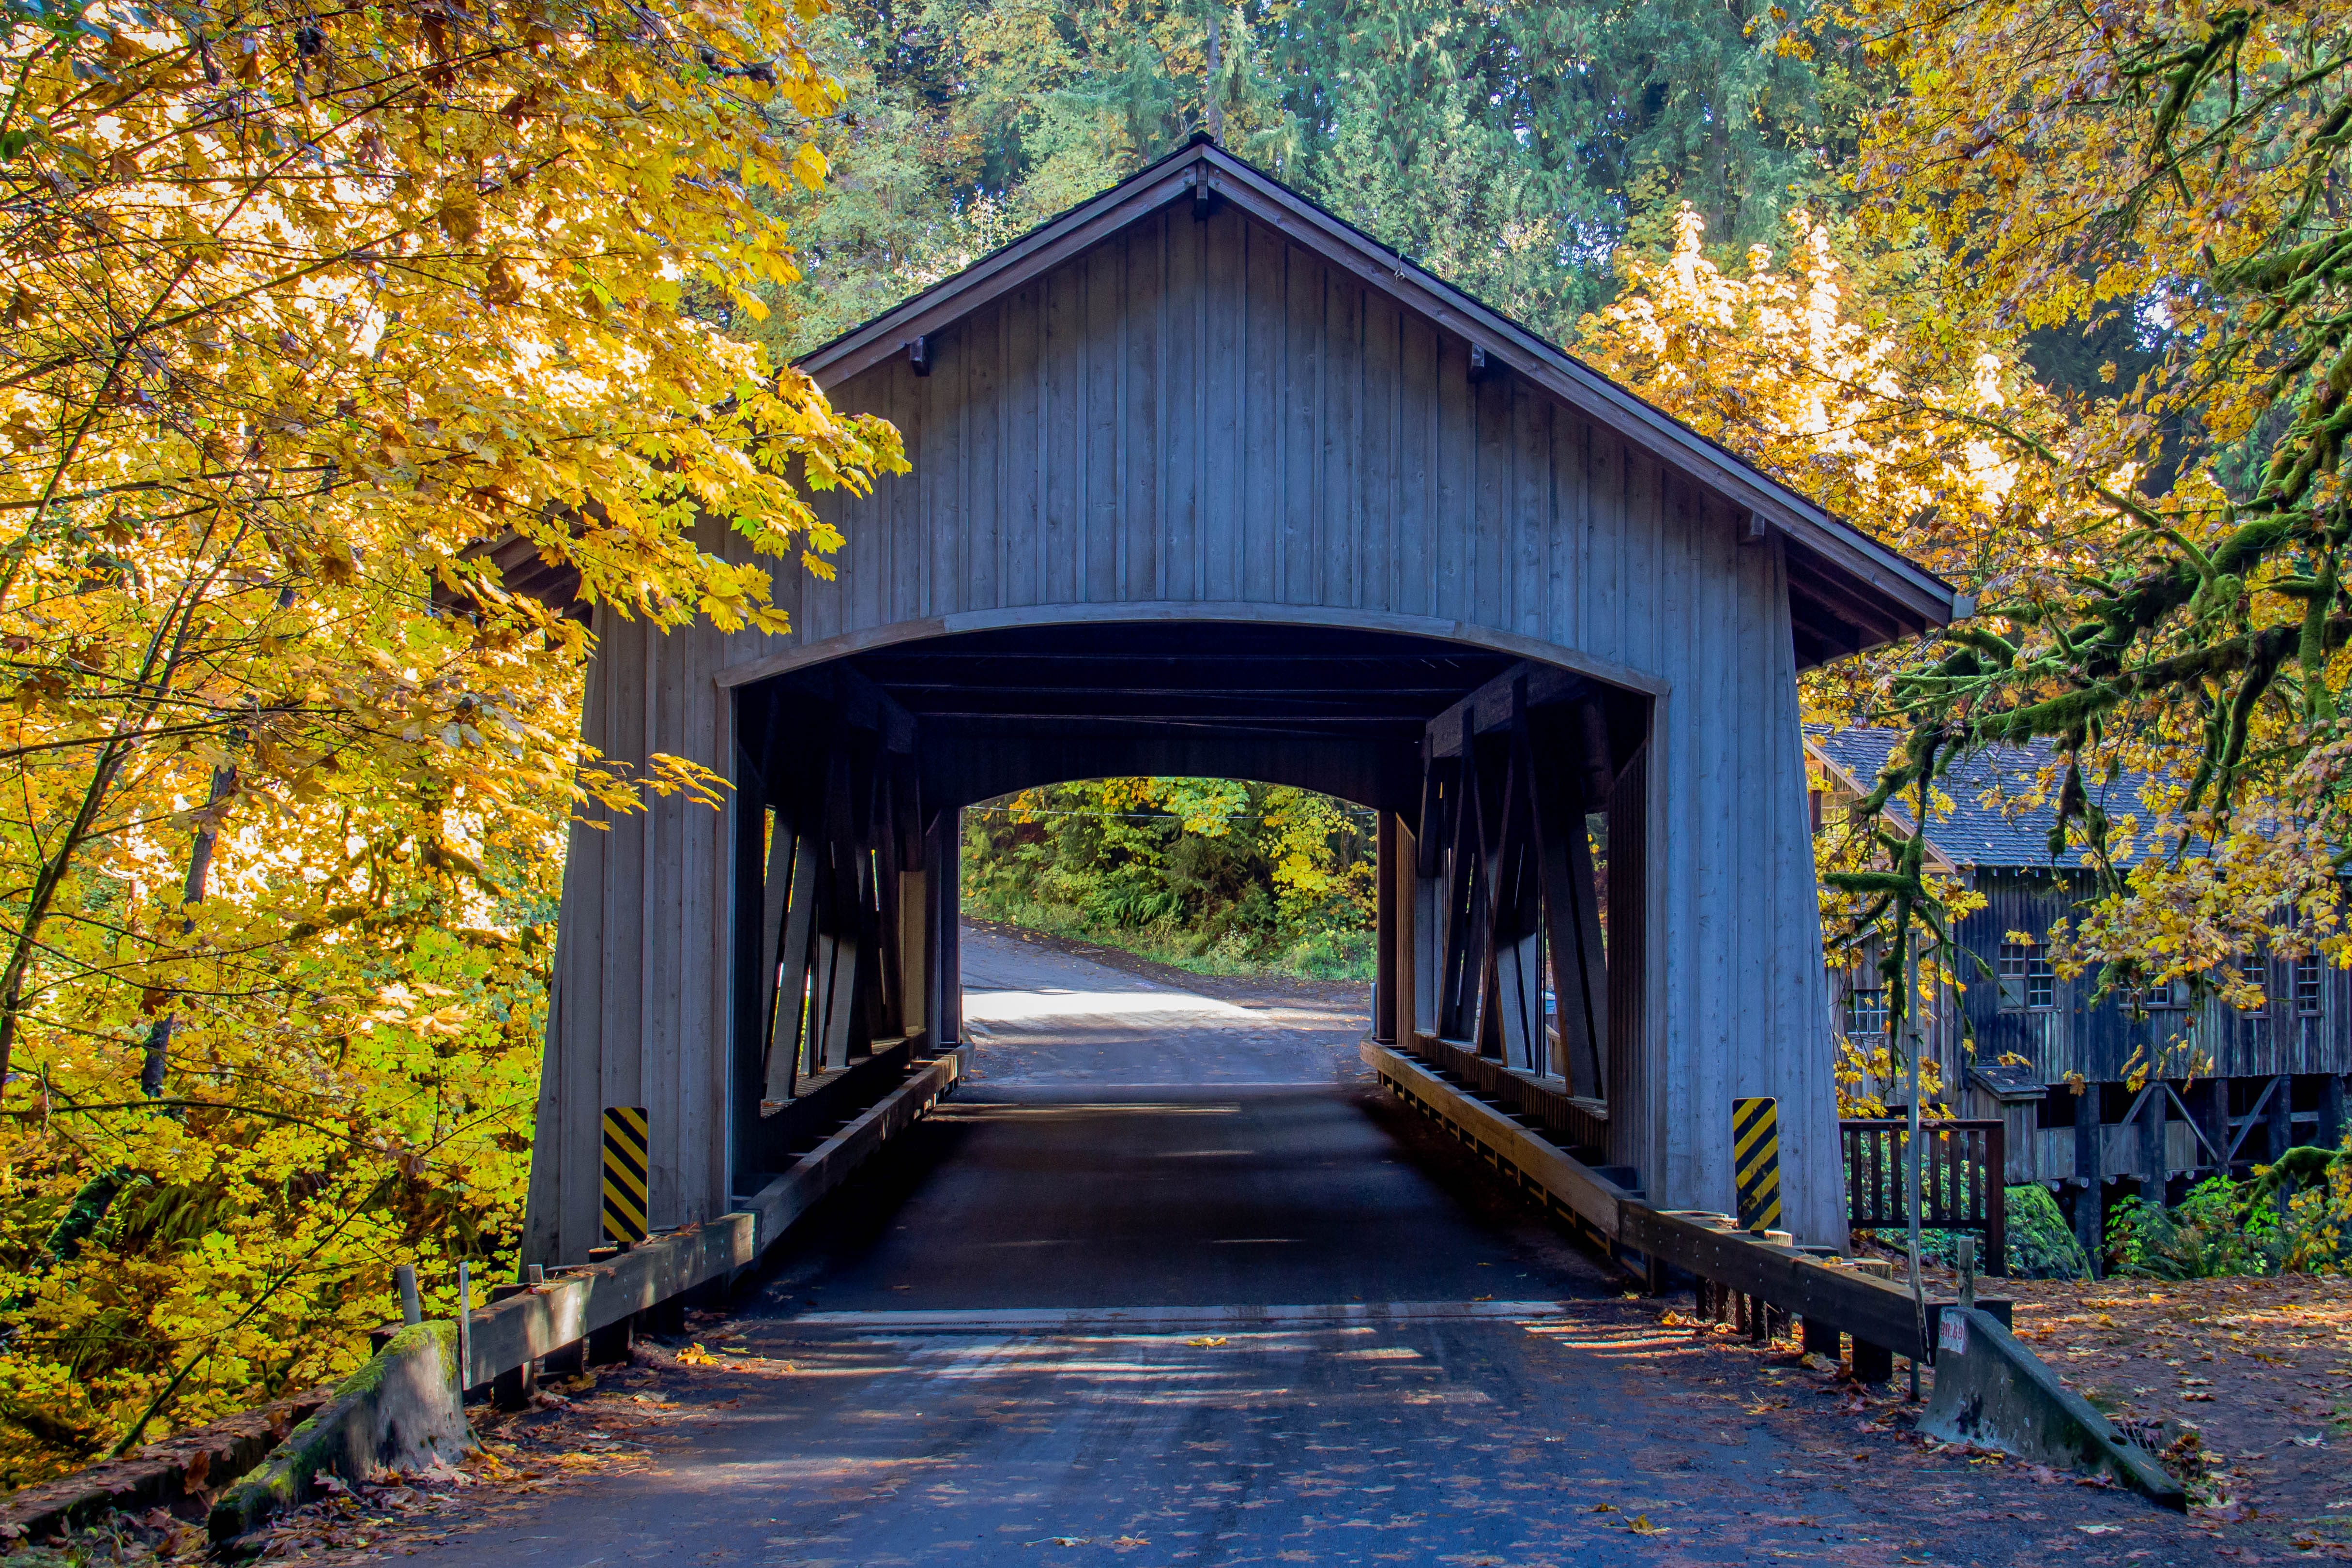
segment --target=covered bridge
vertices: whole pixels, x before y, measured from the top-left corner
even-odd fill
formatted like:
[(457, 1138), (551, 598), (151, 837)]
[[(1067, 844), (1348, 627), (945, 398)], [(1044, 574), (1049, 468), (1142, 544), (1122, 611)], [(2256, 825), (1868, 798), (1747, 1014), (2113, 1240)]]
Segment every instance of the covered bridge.
[[(1584, 1153), (1664, 1206), (1731, 1207), (1733, 1098), (1780, 1097), (1786, 1218), (1807, 1239), (1840, 1241), (1844, 1227), (1796, 677), (1802, 668), (1949, 620), (1951, 588), (1214, 145), (1197, 141), (803, 360), (838, 405), (884, 414), (903, 431), (913, 472), (820, 507), (847, 538), (835, 582), (782, 574), (789, 637), (601, 620), (586, 698), (586, 737), (613, 758), (681, 754), (724, 772), (736, 787), (723, 811), (677, 800), (571, 834), (525, 1255), (546, 1263), (583, 1258), (598, 1239), (601, 1111), (646, 1107), (650, 1218), (657, 1228), (713, 1217), (792, 1160), (861, 1060), (955, 1047), (957, 810), (1014, 789), (1085, 777), (1143, 774), (1246, 777), (1327, 790), (1380, 812), (1381, 868), (1375, 1037), (1477, 1054), (1553, 1093)], [(717, 521), (705, 548), (745, 548)]]

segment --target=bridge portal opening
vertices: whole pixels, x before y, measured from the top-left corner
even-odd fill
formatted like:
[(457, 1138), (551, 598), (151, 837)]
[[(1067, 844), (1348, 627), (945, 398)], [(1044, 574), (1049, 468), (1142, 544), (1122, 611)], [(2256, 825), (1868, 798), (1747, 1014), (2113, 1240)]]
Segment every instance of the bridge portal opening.
[(1375, 977), (1379, 810), (1300, 787), (1233, 779), (1139, 777), (1082, 780), (1040, 787), (963, 807), (960, 850), (961, 898), (967, 921), (992, 922), (1043, 939), (1096, 944), (1154, 963), (1211, 977), (1265, 973), (1298, 980), (1369, 982)]
[(1359, 1043), (1368, 1030), (1377, 952), (1379, 810), (1314, 790), (1247, 779), (1149, 777), (1082, 780), (1045, 786), (963, 807), (961, 853), (962, 1023), (971, 1082), (987, 1092), (1090, 1087), (1224, 1088), (1244, 1084), (1328, 1087), (1363, 1080)]
[(1522, 658), (1511, 648), (1346, 623), (1073, 619), (1066, 623), (956, 630), (842, 653), (735, 689), (732, 713), (740, 798), (733, 862), (730, 1141), (736, 1191), (751, 1191), (825, 1124), (828, 1091), (862, 1069), (970, 1045), (962, 1016), (960, 900), (962, 810), (1038, 787), (1112, 777), (1246, 779), (1356, 801), (1368, 813), (1376, 877), (1370, 1031), (1547, 1084), (1557, 1103), (1556, 1128), (1596, 1164), (1628, 1166), (1633, 1129), (1611, 1126), (1612, 1091), (1640, 1071), (1650, 698), (1590, 674)]
[[(787, 569), (774, 579), (793, 637), (601, 617), (583, 732), (606, 755), (634, 765), (666, 752), (724, 771), (738, 788), (723, 815), (678, 800), (582, 824), (572, 839), (529, 1222), (534, 1261), (576, 1259), (598, 1236), (602, 1111), (646, 1110), (656, 1225), (714, 1217), (774, 1166), (780, 1128), (821, 1113), (801, 1077), (887, 1052), (957, 1042), (951, 813), (963, 805), (1053, 780), (1120, 775), (1241, 777), (1298, 784), (1367, 803), (1382, 813), (1383, 898), (1373, 1030), (1494, 1072), (1527, 1057), (1529, 997), (1550, 971), (1569, 1039), (1562, 1137), (1604, 1152), (1669, 1207), (1731, 1205), (1736, 1101), (1778, 1096), (1787, 1216), (1809, 1238), (1841, 1240), (1844, 1223), (1796, 678), (1804, 668), (1946, 624), (1967, 602), (1949, 586), (1209, 142), (1158, 162), (799, 361), (837, 408), (879, 414), (900, 431), (911, 470), (808, 497), (843, 543), (828, 581)], [(1597, 804), (1609, 817), (1607, 927), (1571, 910), (1573, 821)], [(751, 566), (752, 546), (719, 516), (698, 523), (695, 547)], [(538, 545), (513, 538), (493, 552), (529, 586)]]

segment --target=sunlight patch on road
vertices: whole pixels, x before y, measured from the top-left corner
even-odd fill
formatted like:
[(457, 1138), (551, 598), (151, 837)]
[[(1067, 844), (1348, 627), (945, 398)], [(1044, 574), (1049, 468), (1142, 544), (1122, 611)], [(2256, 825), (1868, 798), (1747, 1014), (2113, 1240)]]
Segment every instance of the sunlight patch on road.
[(967, 989), (963, 994), (963, 1016), (967, 1023), (1010, 1024), (1053, 1019), (1099, 1018), (1146, 1028), (1163, 1019), (1197, 1022), (1204, 1019), (1256, 1020), (1258, 1014), (1214, 998), (1174, 990), (1141, 991), (1066, 990), (1053, 989), (992, 991)]

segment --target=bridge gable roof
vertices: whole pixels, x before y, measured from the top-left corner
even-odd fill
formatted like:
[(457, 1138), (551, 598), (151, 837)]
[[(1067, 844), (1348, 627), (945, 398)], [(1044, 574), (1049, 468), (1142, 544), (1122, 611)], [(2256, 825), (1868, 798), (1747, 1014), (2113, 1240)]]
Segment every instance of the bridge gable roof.
[(801, 357), (795, 364), (825, 389), (837, 387), (1138, 224), (1183, 200), (1227, 204), (1484, 353), (1488, 366), (1513, 373), (1732, 503), (1787, 540), (1791, 610), (1801, 641), (1826, 653), (1854, 651), (1938, 626), (1972, 610), (1971, 601), (1941, 579), (1606, 377), (1558, 346), (1404, 258), (1286, 185), (1202, 138), (867, 321)]

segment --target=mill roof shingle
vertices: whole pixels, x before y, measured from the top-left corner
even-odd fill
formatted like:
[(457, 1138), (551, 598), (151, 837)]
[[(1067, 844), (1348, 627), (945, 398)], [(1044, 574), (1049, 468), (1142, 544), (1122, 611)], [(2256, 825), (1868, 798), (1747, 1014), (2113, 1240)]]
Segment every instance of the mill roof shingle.
[[(1929, 846), (1957, 866), (2007, 869), (2052, 868), (2047, 837), (2053, 821), (2060, 755), (2053, 744), (2045, 742), (1991, 747), (1962, 757), (1937, 784), (1952, 809), (1932, 810), (1927, 834)], [(1864, 793), (1871, 790), (1905, 731), (1852, 727), (1837, 730), (1809, 728), (1808, 746)], [(2110, 784), (2086, 776), (2086, 792), (2113, 818), (2130, 814), (2145, 821), (2149, 814), (2140, 794), (2147, 776), (2126, 773)], [(2072, 845), (2053, 862), (2062, 869), (2078, 869), (2088, 863), (2087, 852)], [(1889, 801), (1888, 820), (1907, 831), (1912, 824), (1912, 812)], [(2128, 864), (2137, 854), (2117, 857)]]

